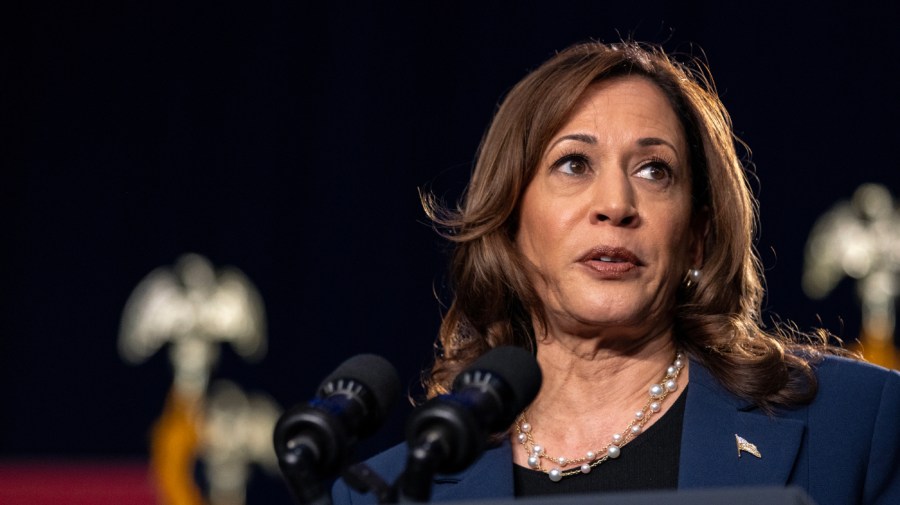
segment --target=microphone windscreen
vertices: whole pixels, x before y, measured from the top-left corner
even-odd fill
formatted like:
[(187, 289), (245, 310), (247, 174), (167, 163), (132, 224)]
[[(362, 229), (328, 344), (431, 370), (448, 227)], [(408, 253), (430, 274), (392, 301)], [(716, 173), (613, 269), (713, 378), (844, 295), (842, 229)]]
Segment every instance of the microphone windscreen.
[(513, 413), (517, 414), (526, 408), (533, 400), (539, 392), (542, 381), (542, 374), (535, 358), (530, 352), (520, 347), (508, 346), (503, 346), (492, 349), (472, 363), (468, 369), (474, 371), (488, 371), (501, 378), (507, 383), (513, 394), (512, 403), (508, 406)]
[(341, 379), (352, 379), (368, 388), (375, 401), (379, 419), (385, 419), (401, 394), (400, 379), (394, 366), (383, 357), (372, 354), (361, 354), (350, 358), (337, 367), (322, 383), (319, 389), (320, 394), (328, 384)]

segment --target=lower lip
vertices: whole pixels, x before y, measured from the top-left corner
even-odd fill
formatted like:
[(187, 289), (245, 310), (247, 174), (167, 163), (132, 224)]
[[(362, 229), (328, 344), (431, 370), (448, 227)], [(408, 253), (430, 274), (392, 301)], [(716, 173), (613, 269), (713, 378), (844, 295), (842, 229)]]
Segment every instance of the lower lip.
[(592, 271), (608, 277), (617, 278), (622, 276), (636, 269), (637, 265), (630, 262), (610, 262), (595, 260), (589, 260), (582, 263)]

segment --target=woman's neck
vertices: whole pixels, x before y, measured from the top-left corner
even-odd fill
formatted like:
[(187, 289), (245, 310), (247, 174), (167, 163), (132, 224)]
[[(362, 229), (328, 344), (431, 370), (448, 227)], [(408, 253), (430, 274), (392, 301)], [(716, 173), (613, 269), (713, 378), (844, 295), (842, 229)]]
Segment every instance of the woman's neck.
[[(527, 418), (533, 429), (533, 436), (550, 453), (556, 456), (580, 457), (588, 450), (595, 450), (609, 444), (613, 434), (620, 433), (634, 419), (635, 413), (649, 402), (651, 385), (660, 383), (675, 359), (676, 345), (670, 331), (629, 348), (604, 346), (603, 339), (548, 335), (537, 340), (537, 359), (542, 369), (544, 378), (540, 393), (527, 410)], [(651, 415), (646, 424), (645, 429), (665, 413), (686, 385), (688, 376), (687, 363), (685, 358), (676, 389), (662, 402), (660, 411)], [(514, 462), (526, 467), (527, 453), (515, 441), (516, 433), (513, 429), (514, 449)]]
[(621, 349), (605, 347), (598, 341), (573, 338), (548, 337), (538, 340), (537, 359), (543, 371), (544, 380), (540, 393), (529, 410), (538, 414), (544, 409), (568, 415), (578, 415), (578, 410), (593, 412), (598, 408), (631, 407), (635, 402), (642, 403), (647, 397), (648, 388), (662, 377), (668, 366), (672, 364), (677, 349), (670, 333), (645, 343), (638, 347)]

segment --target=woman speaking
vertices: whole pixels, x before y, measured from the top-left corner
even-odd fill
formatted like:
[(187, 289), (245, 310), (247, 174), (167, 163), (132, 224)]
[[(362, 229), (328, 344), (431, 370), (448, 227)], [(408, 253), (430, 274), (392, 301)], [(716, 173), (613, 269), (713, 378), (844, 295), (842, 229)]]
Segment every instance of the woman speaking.
[[(428, 213), (456, 246), (450, 267), (455, 295), (441, 325), (439, 351), (425, 383), (430, 397), (445, 393), (458, 373), (493, 347), (512, 345), (533, 351), (544, 375), (540, 393), (502, 438), (466, 471), (434, 480), (433, 501), (533, 496), (544, 494), (711, 487), (793, 485), (803, 487), (818, 504), (900, 504), (900, 374), (856, 361), (839, 348), (828, 347), (826, 335), (809, 336), (761, 327), (762, 273), (753, 245), (757, 209), (736, 150), (729, 117), (701, 65), (676, 63), (656, 47), (627, 42), (615, 44), (587, 43), (564, 50), (519, 82), (504, 100), (482, 142), (477, 162), (460, 208), (445, 211), (426, 198)], [(398, 446), (367, 462), (382, 475), (396, 475), (404, 465), (406, 446)], [(334, 488), (335, 503), (372, 503), (373, 496), (356, 494), (339, 481)]]

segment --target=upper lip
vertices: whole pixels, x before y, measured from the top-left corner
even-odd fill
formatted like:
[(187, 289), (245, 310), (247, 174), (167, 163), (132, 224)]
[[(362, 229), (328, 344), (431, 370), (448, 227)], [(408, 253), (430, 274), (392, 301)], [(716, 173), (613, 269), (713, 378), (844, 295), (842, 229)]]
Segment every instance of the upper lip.
[(628, 262), (638, 266), (643, 264), (639, 257), (629, 249), (622, 247), (602, 246), (598, 246), (589, 250), (582, 256), (580, 261), (584, 262), (591, 261), (609, 261)]

